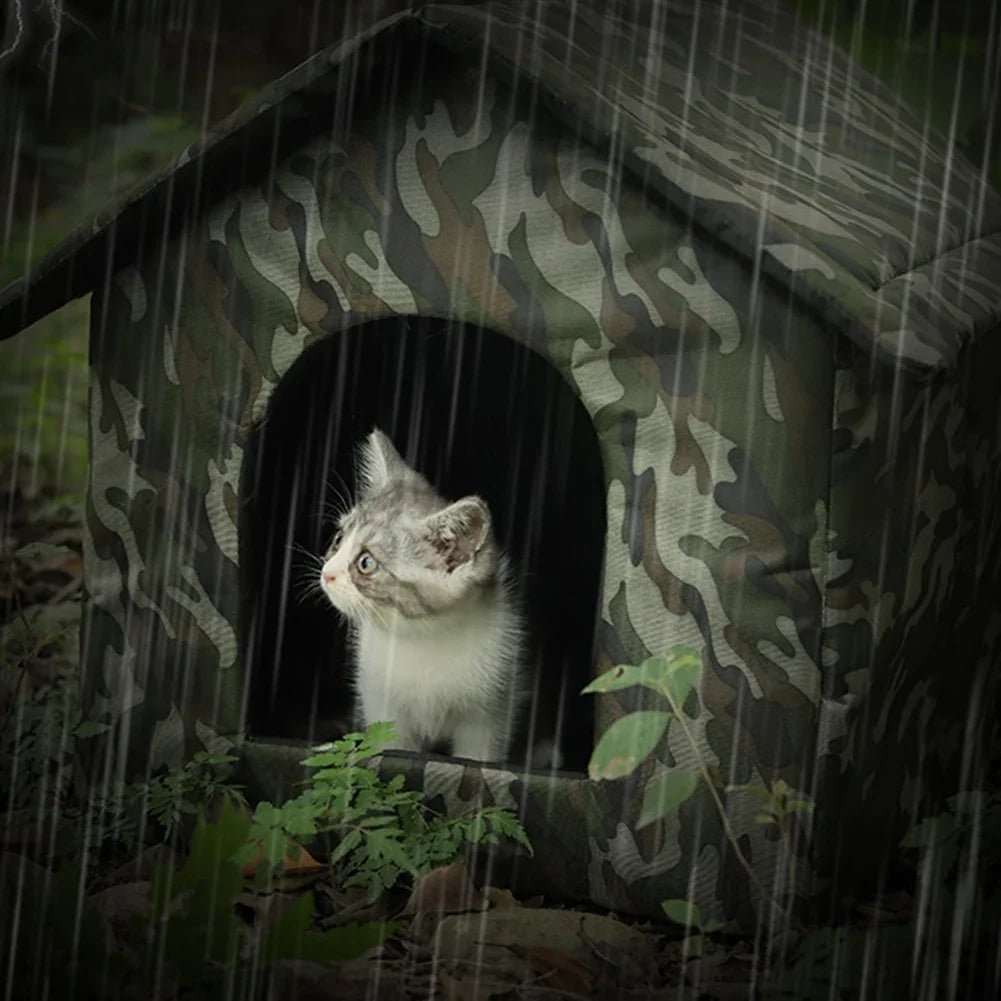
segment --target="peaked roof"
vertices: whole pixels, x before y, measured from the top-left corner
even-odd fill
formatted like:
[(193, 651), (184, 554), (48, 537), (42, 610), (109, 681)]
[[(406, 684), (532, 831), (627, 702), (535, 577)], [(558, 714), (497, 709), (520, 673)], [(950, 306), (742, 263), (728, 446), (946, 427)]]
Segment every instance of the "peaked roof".
[(430, 4), (390, 15), (305, 62), (235, 112), (166, 169), (112, 205), (63, 243), (30, 275), (0, 292), (0, 336), (9, 336), (74, 296), (86, 293), (127, 260), (132, 239), (148, 227), (174, 225), (177, 213), (191, 214), (248, 177), (231, 166), (259, 161), (262, 140), (270, 151), (293, 138), (317, 100), (338, 101), (338, 81), (348, 87), (379, 41), (390, 45), (401, 72), (419, 72), (429, 46), (442, 46), (472, 60), (485, 60), (496, 75), (526, 90), (577, 136), (608, 151), (648, 192), (739, 253), (755, 271), (778, 280), (835, 327), (891, 364), (924, 374), (952, 366), (965, 343), (1001, 322), (1001, 198), (946, 138), (928, 130), (895, 94), (862, 70), (828, 39), (794, 25), (791, 10), (779, 0), (652, 0), (611, 4), (602, 0), (498, 0), (480, 4)]

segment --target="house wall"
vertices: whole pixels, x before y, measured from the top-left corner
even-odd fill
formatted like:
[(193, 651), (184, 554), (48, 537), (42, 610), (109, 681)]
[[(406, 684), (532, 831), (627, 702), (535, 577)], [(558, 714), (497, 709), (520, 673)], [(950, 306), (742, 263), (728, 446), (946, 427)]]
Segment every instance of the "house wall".
[(962, 350), (957, 367), (928, 383), (909, 379), (843, 345), (837, 360), (828, 588), (824, 617), (825, 642), (838, 652), (828, 675), (832, 727), (824, 767), (823, 822), (832, 835), (819, 844), (818, 865), (827, 874), (857, 884), (887, 877), (904, 833), (915, 818), (944, 812), (946, 799), (962, 790), (988, 787), (985, 777), (997, 762), (997, 666), (1001, 645), (1001, 607), (998, 603), (1001, 543), (1001, 426), (994, 375), (1001, 364), (1001, 329), (979, 332)]
[[(348, 134), (332, 142), (325, 133), (278, 165), (268, 185), (242, 188), (192, 221), (180, 238), (161, 248), (153, 235), (94, 305), (93, 465), (86, 578), (95, 601), (86, 641), (92, 705), (125, 719), (106, 766), (123, 771), (173, 762), (198, 744), (240, 739), (246, 683), (236, 658), (238, 593), (237, 490), (247, 431), (264, 413), (270, 392), (306, 345), (366, 318), (396, 313), (452, 316), (506, 333), (547, 356), (579, 394), (595, 425), (605, 470), (608, 528), (595, 672), (685, 643), (704, 652), (700, 697), (687, 705), (696, 751), (677, 727), (634, 779), (601, 784), (414, 760), (393, 762), (456, 810), (481, 786), (497, 803), (526, 804), (535, 843), (561, 846), (522, 871), (562, 894), (625, 910), (655, 912), (664, 897), (693, 897), (707, 916), (729, 915), (753, 924), (762, 896), (801, 893), (797, 843), (756, 822), (759, 789), (779, 778), (808, 794), (813, 790), (819, 706), (835, 653), (824, 646), (823, 623), (831, 485), (828, 476), (833, 406), (832, 334), (746, 265), (691, 230), (685, 219), (656, 205), (600, 155), (587, 150), (500, 89), (472, 74), (401, 95), (373, 95)], [(663, 766), (693, 767), (699, 758), (708, 766), (727, 805), (727, 823), (757, 875), (751, 880), (730, 848), (713, 796), (704, 786), (666, 823), (634, 831), (644, 781)], [(644, 703), (641, 689), (596, 699), (599, 728)], [(267, 771), (257, 747), (258, 777)]]

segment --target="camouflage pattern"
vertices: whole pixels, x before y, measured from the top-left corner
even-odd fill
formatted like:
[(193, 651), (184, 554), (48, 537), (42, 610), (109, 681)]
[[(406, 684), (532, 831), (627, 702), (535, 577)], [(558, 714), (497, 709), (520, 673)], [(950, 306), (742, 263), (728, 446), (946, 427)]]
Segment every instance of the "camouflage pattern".
[[(522, 774), (394, 753), (382, 761), (454, 811), (480, 797), (522, 809), (537, 855), (516, 868), (525, 886), (626, 911), (656, 914), (665, 897), (693, 898), (705, 914), (752, 927), (773, 900), (798, 903), (855, 860), (862, 878), (881, 864), (865, 823), (877, 822), (890, 846), (903, 816), (972, 777), (984, 727), (966, 724), (970, 702), (983, 707), (1000, 632), (991, 597), (998, 586), (1000, 429), (985, 373), (995, 371), (1001, 301), (1001, 202), (942, 139), (929, 139), (893, 98), (812, 33), (791, 34), (771, 3), (742, 6), (739, 17), (709, 3), (668, 2), (633, 11), (633, 23), (596, 3), (523, 5), (433, 6), (393, 19), (336, 52), (316, 94), (339, 93), (336, 121), (295, 145), (260, 183), (236, 184), (202, 211), (176, 211), (168, 240), (146, 234), (93, 300), (92, 445), (85, 580), (92, 599), (84, 640), (91, 708), (119, 721), (102, 763), (107, 775), (173, 764), (201, 744), (239, 743), (253, 788), (272, 797), (284, 791), (301, 750), (245, 740), (246, 676), (237, 656), (239, 470), (251, 424), (265, 413), (270, 392), (306, 346), (370, 317), (421, 313), (481, 324), (543, 353), (574, 389), (592, 418), (604, 465), (608, 525), (595, 673), (684, 643), (703, 651), (700, 695), (687, 706), (698, 756), (675, 728), (633, 779), (598, 784), (578, 775)], [(662, 767), (694, 767), (697, 756), (718, 776), (730, 827), (755, 875), (740, 866), (706, 787), (665, 822), (636, 831), (643, 782)], [(754, 790), (781, 779), (819, 803), (813, 843), (760, 825)], [(651, 705), (639, 688), (595, 699), (598, 732), (626, 712)], [(396, 89), (356, 86), (350, 108), (336, 85), (356, 78), (406, 81)], [(960, 670), (938, 671), (955, 656), (958, 631), (969, 650)], [(309, 80), (283, 83), (297, 99)], [(419, 54), (433, 44), (433, 75)]]
[(832, 731), (828, 757), (822, 761), (828, 795), (820, 805), (830, 835), (818, 843), (818, 864), (847, 878), (874, 879), (876, 862), (899, 841), (908, 817), (942, 812), (943, 795), (959, 790), (989, 787), (999, 748), (997, 664), (1001, 663), (1001, 609), (996, 598), (1001, 584), (1001, 417), (988, 374), (1001, 364), (1001, 327), (996, 327), (967, 347), (949, 378), (922, 385), (886, 369), (871, 369), (865, 356), (842, 346), (836, 357), (830, 512), (826, 546), (828, 569), (823, 619), (825, 640), (837, 654), (825, 679), (826, 689), (845, 720)]

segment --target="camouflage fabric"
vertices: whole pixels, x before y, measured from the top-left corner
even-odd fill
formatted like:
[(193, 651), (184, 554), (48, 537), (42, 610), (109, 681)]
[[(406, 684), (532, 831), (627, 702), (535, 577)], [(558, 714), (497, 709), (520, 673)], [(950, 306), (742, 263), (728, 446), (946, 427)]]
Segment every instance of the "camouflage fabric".
[(997, 668), (1001, 658), (1001, 610), (996, 599), (1001, 581), (1001, 454), (1001, 429), (995, 392), (985, 375), (1001, 364), (1001, 328), (996, 327), (966, 349), (950, 378), (923, 385), (884, 370), (871, 370), (864, 355), (841, 348), (836, 359), (830, 512), (827, 540), (827, 584), (823, 617), (825, 642), (839, 653), (826, 678), (826, 689), (848, 725), (839, 724), (822, 765), (829, 794), (821, 807), (831, 835), (818, 842), (823, 868), (871, 880), (880, 844), (892, 850), (910, 816), (941, 812), (943, 795), (962, 789), (989, 787), (999, 745)]
[[(551, 894), (649, 914), (667, 897), (694, 898), (704, 913), (751, 927), (772, 900), (802, 900), (842, 865), (846, 850), (878, 871), (861, 822), (876, 815), (890, 845), (904, 811), (955, 788), (957, 770), (986, 734), (955, 738), (972, 697), (983, 706), (999, 631), (992, 616), (1001, 528), (996, 514), (1001, 433), (984, 374), (997, 363), (988, 330), (1001, 317), (1001, 204), (944, 142), (936, 146), (888, 95), (810, 33), (791, 37), (773, 5), (743, 5), (739, 19), (712, 5), (665, 3), (627, 20), (594, 4), (533, 4), (531, 30), (520, 5), (434, 6), (392, 20), (337, 55), (342, 74), (323, 78), (321, 94), (353, 79), (355, 102), (294, 146), (260, 182), (233, 185), (203, 211), (177, 212), (167, 241), (148, 235), (93, 298), (92, 462), (85, 569), (91, 600), (85, 648), (91, 707), (119, 721), (102, 766), (112, 775), (175, 762), (201, 743), (239, 742), (256, 791), (277, 796), (299, 750), (244, 740), (245, 667), (238, 662), (239, 474), (251, 423), (265, 414), (271, 390), (307, 345), (374, 316), (421, 314), (476, 322), (542, 352), (575, 390), (592, 418), (604, 465), (608, 525), (595, 672), (685, 643), (703, 651), (703, 683), (689, 709), (698, 755), (674, 731), (634, 778), (613, 784), (388, 754), (382, 761), (455, 811), (477, 796), (522, 809), (538, 856), (518, 864), (519, 877)], [(702, 788), (668, 821), (636, 831), (643, 781), (660, 768), (692, 767), (698, 757), (722, 777), (728, 825), (755, 875), (740, 867), (708, 789)], [(754, 791), (780, 779), (817, 799), (824, 837), (786, 839), (758, 822)], [(648, 702), (638, 688), (595, 699), (598, 729)], [(962, 674), (936, 675), (959, 630), (970, 651)], [(421, 80), (418, 41), (441, 48)]]

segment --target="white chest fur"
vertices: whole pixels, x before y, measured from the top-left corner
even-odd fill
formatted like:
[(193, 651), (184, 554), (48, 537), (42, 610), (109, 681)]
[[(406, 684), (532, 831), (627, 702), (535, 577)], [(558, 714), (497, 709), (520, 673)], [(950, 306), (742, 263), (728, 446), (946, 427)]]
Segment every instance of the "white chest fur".
[(519, 695), (514, 686), (520, 650), (519, 623), (504, 601), (481, 602), (418, 626), (401, 620), (386, 628), (366, 622), (360, 626), (357, 638), (357, 687), (365, 723), (388, 719), (396, 723), (398, 746), (413, 750), (442, 739), (451, 740), (454, 755), (492, 760), (504, 754), (510, 731), (510, 718)]

